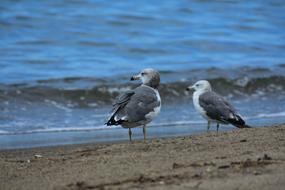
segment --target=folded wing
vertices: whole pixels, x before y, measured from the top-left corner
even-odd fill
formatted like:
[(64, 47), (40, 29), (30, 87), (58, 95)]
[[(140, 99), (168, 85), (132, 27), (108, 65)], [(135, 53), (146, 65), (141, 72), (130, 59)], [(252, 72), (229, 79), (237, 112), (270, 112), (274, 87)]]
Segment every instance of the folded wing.
[(111, 115), (111, 116), (106, 124), (109, 125), (119, 125), (124, 123), (125, 122), (132, 123), (145, 124), (143, 123), (148, 121), (147, 120), (146, 115), (153, 111), (154, 111), (154, 109), (160, 105), (160, 101), (158, 99), (156, 94), (152, 88), (145, 86), (141, 86), (131, 91), (128, 91), (120, 95), (115, 101), (113, 105), (113, 111)]
[(222, 97), (214, 92), (210, 91), (211, 92), (206, 92), (199, 96), (199, 103), (201, 107), (205, 110), (207, 116), (212, 119), (220, 122), (225, 124), (230, 123), (234, 125), (239, 128), (246, 127), (245, 124), (244, 120), (238, 115), (236, 113), (233, 107)]

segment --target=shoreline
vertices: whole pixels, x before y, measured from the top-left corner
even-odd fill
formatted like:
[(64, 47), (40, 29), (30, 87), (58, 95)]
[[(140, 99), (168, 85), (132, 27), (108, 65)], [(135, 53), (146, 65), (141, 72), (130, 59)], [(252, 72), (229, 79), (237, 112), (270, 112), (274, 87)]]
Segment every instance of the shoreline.
[(285, 125), (277, 125), (279, 126), (263, 127), (228, 131), (217, 134), (213, 132), (181, 137), (171, 137), (152, 139), (145, 142), (138, 140), (131, 143), (123, 141), (81, 144), (6, 150), (0, 150), (0, 189), (54, 189), (58, 190), (89, 189), (206, 189), (233, 189), (237, 188), (248, 189), (282, 189), (285, 185)]

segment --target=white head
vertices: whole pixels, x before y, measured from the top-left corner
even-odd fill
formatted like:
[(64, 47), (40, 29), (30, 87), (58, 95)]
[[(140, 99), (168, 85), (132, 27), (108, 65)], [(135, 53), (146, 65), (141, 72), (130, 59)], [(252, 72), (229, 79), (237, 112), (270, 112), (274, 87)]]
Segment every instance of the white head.
[(141, 80), (144, 85), (147, 85), (154, 88), (158, 88), (160, 81), (160, 77), (159, 72), (151, 68), (146, 68), (148, 69), (143, 69), (139, 74), (132, 77), (131, 76), (131, 80)]
[(190, 86), (185, 90), (189, 90), (188, 91), (190, 90), (199, 91), (210, 91), (212, 90), (211, 87), (210, 83), (206, 80), (201, 80), (197, 82), (193, 85), (191, 86)]

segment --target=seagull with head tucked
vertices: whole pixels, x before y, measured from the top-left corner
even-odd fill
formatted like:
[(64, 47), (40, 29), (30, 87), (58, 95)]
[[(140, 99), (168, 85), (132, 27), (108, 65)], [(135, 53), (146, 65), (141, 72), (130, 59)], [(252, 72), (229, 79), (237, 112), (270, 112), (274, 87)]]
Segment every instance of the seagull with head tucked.
[(189, 90), (194, 90), (193, 97), (193, 103), (196, 110), (208, 121), (208, 125), (207, 130), (209, 130), (211, 121), (212, 122), (217, 123), (217, 133), (219, 128), (219, 124), (231, 124), (239, 128), (250, 128), (250, 126), (246, 125), (244, 120), (238, 115), (232, 105), (229, 104), (223, 97), (212, 91), (212, 90), (211, 86), (209, 82), (205, 80), (200, 80), (193, 85), (188, 87), (186, 90), (191, 91)]
[(114, 125), (120, 125), (124, 128), (129, 128), (129, 140), (132, 141), (132, 133), (131, 128), (142, 126), (143, 128), (144, 140), (146, 140), (146, 125), (152, 121), (159, 113), (161, 108), (161, 99), (159, 94), (158, 89), (160, 82), (160, 77), (159, 72), (153, 69), (150, 68), (142, 70), (138, 75), (131, 77), (131, 80), (142, 80), (142, 85), (132, 90), (127, 91), (119, 95), (116, 99), (113, 105), (113, 110), (111, 115), (106, 122), (107, 126)]

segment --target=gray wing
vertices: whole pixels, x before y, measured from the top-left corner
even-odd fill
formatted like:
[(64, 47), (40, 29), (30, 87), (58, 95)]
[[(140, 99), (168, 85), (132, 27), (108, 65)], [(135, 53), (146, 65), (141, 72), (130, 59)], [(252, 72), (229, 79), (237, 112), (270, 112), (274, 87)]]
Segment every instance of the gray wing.
[(199, 103), (202, 108), (206, 111), (206, 115), (210, 118), (215, 120), (227, 123), (231, 118), (232, 120), (234, 116), (235, 118), (235, 111), (234, 109), (224, 98), (217, 94), (213, 92), (206, 92), (202, 94), (201, 94), (199, 98)]
[(139, 87), (135, 89), (135, 94), (133, 95), (128, 103), (124, 109), (129, 122), (138, 122), (146, 119), (145, 116), (149, 113), (153, 111), (156, 107), (160, 106), (160, 102), (161, 103), (158, 99), (154, 90), (148, 87), (144, 86)]
[(140, 86), (135, 89), (131, 91), (128, 91), (124, 93), (117, 97), (113, 105), (113, 112), (111, 116), (106, 124), (109, 125), (118, 125), (124, 122), (138, 122), (144, 120), (145, 120), (145, 115), (154, 110), (154, 108), (160, 105), (160, 103), (157, 99), (155, 92), (150, 88), (145, 86)]
[(108, 125), (117, 125), (121, 124), (122, 120), (121, 120), (124, 115), (124, 109), (126, 105), (127, 105), (131, 98), (135, 93), (133, 90), (129, 90), (119, 95), (115, 100), (113, 104), (113, 108), (112, 113), (110, 117), (106, 123)]
[(115, 100), (113, 104), (113, 112), (118, 109), (121, 108), (125, 107), (127, 105), (131, 98), (131, 96), (132, 96), (136, 93), (132, 90), (128, 90), (130, 91), (127, 91), (119, 95)]

